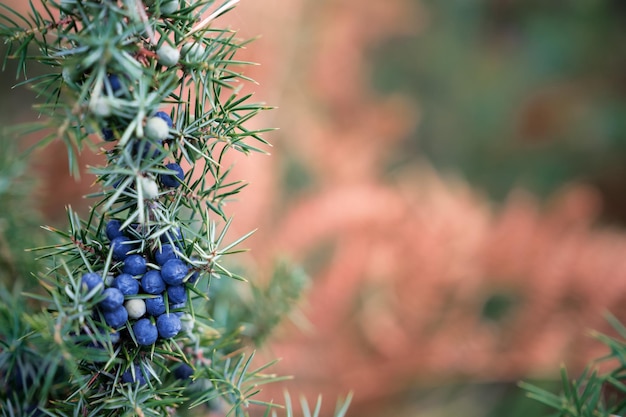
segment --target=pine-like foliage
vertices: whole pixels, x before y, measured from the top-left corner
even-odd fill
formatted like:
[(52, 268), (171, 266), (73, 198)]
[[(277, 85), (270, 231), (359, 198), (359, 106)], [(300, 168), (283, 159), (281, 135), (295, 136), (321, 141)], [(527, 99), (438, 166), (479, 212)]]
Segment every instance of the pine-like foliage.
[[(258, 366), (246, 345), (248, 341), (261, 342), (299, 295), (305, 283), (301, 271), (281, 265), (266, 289), (252, 285), (251, 300), (232, 290), (232, 282), (245, 281), (226, 261), (249, 234), (232, 240), (228, 232), (231, 221), (224, 209), (225, 202), (243, 188), (244, 183), (232, 178), (224, 156), (232, 152), (248, 154), (267, 146), (260, 130), (249, 130), (244, 124), (266, 107), (239, 93), (242, 81), (249, 81), (240, 71), (248, 63), (235, 60), (236, 51), (245, 44), (233, 31), (214, 27), (214, 21), (238, 1), (130, 0), (44, 0), (32, 4), (27, 17), (1, 4), (0, 35), (8, 45), (7, 59), (16, 59), (19, 77), (39, 93), (42, 122), (29, 125), (27, 130), (45, 129), (49, 133), (39, 145), (58, 138), (66, 143), (72, 172), (79, 173), (77, 153), (87, 146), (103, 154), (106, 165), (92, 168), (100, 190), (92, 195), (93, 207), (85, 218), (68, 208), (68, 229), (47, 227), (55, 242), (36, 249), (47, 271), (38, 275), (40, 288), (28, 293), (29, 304), (21, 295), (3, 289), (0, 294), (0, 408), (4, 416), (39, 415), (72, 416), (172, 416), (195, 410), (240, 416), (248, 415), (251, 405), (258, 404), (267, 416), (276, 413), (276, 406), (254, 399), (263, 384), (282, 380), (266, 370), (272, 363)], [(29, 63), (37, 61), (50, 69), (44, 75), (28, 78)], [(318, 416), (319, 406), (311, 412), (303, 401), (303, 414)], [(347, 402), (338, 407), (336, 415), (346, 414)], [(286, 396), (286, 415), (294, 413)]]

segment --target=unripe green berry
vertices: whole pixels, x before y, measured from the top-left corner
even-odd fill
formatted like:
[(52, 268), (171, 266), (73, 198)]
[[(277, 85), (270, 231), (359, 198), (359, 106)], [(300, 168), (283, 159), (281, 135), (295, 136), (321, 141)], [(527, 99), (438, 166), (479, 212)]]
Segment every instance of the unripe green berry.
[(169, 134), (169, 128), (166, 121), (159, 117), (151, 117), (146, 123), (144, 129), (144, 133), (146, 137), (156, 142), (161, 142), (167, 138)]
[(111, 104), (110, 100), (106, 97), (98, 97), (91, 100), (89, 104), (89, 108), (92, 113), (97, 117), (105, 118), (111, 116), (112, 112)]
[(161, 13), (167, 15), (173, 14), (174, 13), (178, 10), (179, 6), (178, 0), (171, 0), (167, 1), (163, 1), (160, 7)]
[(176, 49), (165, 43), (156, 51), (157, 55), (157, 61), (162, 65), (169, 67), (176, 65), (178, 63), (180, 56), (180, 52)]
[(143, 198), (147, 200), (157, 199), (159, 193), (159, 189), (157, 183), (153, 180), (147, 177), (139, 177), (139, 180), (142, 191)]
[(202, 60), (205, 52), (205, 48), (201, 43), (190, 42), (183, 45), (181, 49), (181, 54), (183, 58), (187, 61), (192, 63), (196, 63)]

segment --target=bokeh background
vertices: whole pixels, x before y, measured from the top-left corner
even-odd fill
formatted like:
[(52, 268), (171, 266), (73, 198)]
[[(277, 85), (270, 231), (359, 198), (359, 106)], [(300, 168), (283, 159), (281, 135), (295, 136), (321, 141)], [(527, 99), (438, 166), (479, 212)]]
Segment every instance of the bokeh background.
[[(259, 127), (279, 127), (265, 137), (273, 143), (270, 154), (234, 159), (235, 175), (251, 184), (227, 209), (234, 217), (234, 234), (259, 229), (245, 244), (252, 250), (238, 259), (253, 280), (268, 278), (277, 259), (286, 259), (303, 266), (311, 282), (299, 307), (259, 353), (267, 358), (282, 357), (275, 371), (295, 376), (293, 382), (263, 391), (263, 397), (281, 399), (283, 386), (312, 400), (321, 392), (328, 411), (337, 397), (355, 392), (350, 415), (364, 417), (403, 416), (542, 416), (547, 410), (525, 397), (516, 382), (527, 379), (558, 391), (555, 381), (562, 363), (575, 375), (591, 359), (604, 354), (606, 349), (589, 335), (591, 329), (609, 333), (605, 312), (626, 320), (626, 5), (622, 0), (571, 0), (547, 1), (481, 0), (446, 1), (426, 0), (243, 0), (236, 10), (219, 19), (246, 38), (260, 36), (239, 57), (262, 64), (244, 71), (260, 84), (246, 86), (256, 99), (278, 107), (251, 122)], [(69, 178), (63, 146), (54, 144), (36, 154), (32, 165), (39, 179), (37, 198), (46, 223), (64, 224), (66, 205), (86, 211), (89, 201), (83, 199), (93, 180), (87, 172), (79, 182)], [(10, 72), (2, 76), (1, 123), (34, 119), (32, 96), (23, 90), (19, 106), (8, 92), (14, 80)], [(85, 151), (83, 165), (97, 163), (98, 156)]]

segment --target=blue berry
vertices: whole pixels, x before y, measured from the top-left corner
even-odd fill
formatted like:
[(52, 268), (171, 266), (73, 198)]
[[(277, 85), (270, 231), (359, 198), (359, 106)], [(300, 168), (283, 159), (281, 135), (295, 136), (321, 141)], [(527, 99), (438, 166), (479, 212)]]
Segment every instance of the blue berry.
[(181, 329), (182, 325), (178, 316), (174, 314), (166, 314), (168, 313), (160, 315), (157, 319), (157, 325), (158, 333), (161, 338), (168, 339), (173, 337), (177, 335)]
[(134, 378), (132, 371), (129, 369), (125, 371), (122, 375), (122, 381), (125, 383), (133, 383), (138, 382), (140, 386), (146, 385), (146, 380), (141, 369), (138, 365), (134, 365)]
[(125, 236), (118, 236), (113, 239), (110, 244), (113, 254), (113, 259), (117, 261), (121, 261), (125, 259), (134, 248), (134, 245), (129, 243), (130, 239)]
[(124, 264), (122, 268), (122, 271), (127, 274), (133, 275), (133, 276), (145, 274), (147, 269), (146, 262), (145, 258), (142, 255), (134, 254), (129, 256), (124, 260)]
[[(186, 313), (184, 312), (186, 306), (186, 303), (180, 303), (176, 304), (171, 304), (169, 310), (171, 313), (172, 311), (174, 315), (176, 315), (179, 319)], [(179, 311), (182, 310), (184, 310), (183, 311)]]
[(113, 287), (119, 290), (125, 295), (136, 295), (139, 291), (139, 282), (135, 279), (129, 274), (125, 273), (118, 275), (115, 279), (113, 283)]
[(115, 140), (114, 131), (111, 129), (106, 127), (101, 129), (101, 132), (104, 140), (109, 142)]
[(170, 304), (176, 304), (185, 303), (187, 300), (187, 294), (185, 286), (181, 285), (176, 285), (172, 286), (168, 286), (167, 291), (168, 296), (168, 300)]
[(173, 242), (178, 242), (183, 240), (183, 236), (179, 228), (173, 228), (160, 235), (160, 240), (162, 243), (166, 243), (170, 242), (170, 240)]
[(91, 272), (92, 273), (85, 273), (81, 278), (81, 286), (86, 288), (88, 292), (92, 290), (98, 286), (103, 287), (103, 282), (102, 278), (99, 274)]
[(119, 289), (111, 287), (106, 289), (103, 293), (105, 297), (102, 301), (100, 301), (99, 305), (103, 310), (108, 311), (114, 311), (123, 304), (124, 300), (124, 295)]
[(142, 346), (147, 346), (151, 345), (155, 343), (158, 337), (158, 332), (156, 327), (148, 318), (144, 318), (137, 321), (132, 327), (137, 343)]
[(115, 329), (118, 329), (125, 325), (128, 318), (127, 310), (122, 306), (121, 306), (111, 311), (104, 311), (103, 313), (105, 321), (109, 326)]
[(182, 261), (178, 259), (170, 259), (162, 266), (161, 271), (161, 276), (163, 280), (169, 285), (179, 285), (183, 283), (183, 280), (187, 274), (189, 269), (187, 265)]
[(141, 285), (145, 293), (150, 294), (161, 294), (165, 289), (165, 283), (162, 277), (162, 274), (157, 270), (150, 270), (142, 277), (141, 281)]
[(192, 367), (185, 363), (183, 363), (174, 369), (174, 374), (177, 379), (184, 380), (191, 379), (191, 378), (194, 373), (194, 371)]
[(160, 250), (158, 247), (154, 254), (155, 260), (158, 265), (162, 266), (168, 261), (172, 259), (177, 259), (178, 257), (175, 251), (175, 247), (168, 243), (164, 243), (166, 244), (162, 244)]
[(162, 184), (166, 187), (172, 188), (176, 188), (180, 186), (182, 181), (184, 180), (184, 172), (180, 165), (176, 163), (169, 163), (164, 166), (171, 170), (176, 171), (176, 175), (168, 174), (160, 174), (159, 177)]
[(115, 238), (118, 237), (124, 236), (124, 234), (120, 229), (120, 228), (122, 224), (119, 220), (113, 219), (112, 219), (107, 222), (105, 230), (107, 238), (111, 241)]
[(173, 122), (171, 118), (166, 112), (162, 111), (157, 111), (154, 116), (162, 119), (166, 122), (168, 127), (171, 128), (173, 127)]
[(145, 300), (146, 308), (147, 313), (152, 316), (157, 317), (166, 312), (166, 308), (163, 296), (160, 294), (152, 298), (148, 298)]
[(121, 81), (120, 80), (118, 76), (114, 74), (112, 74), (108, 76), (108, 80), (110, 85), (113, 92), (115, 92), (119, 91), (122, 87)]
[(138, 156), (142, 159), (150, 158), (153, 159), (158, 159), (163, 156), (162, 146), (163, 142), (162, 141), (138, 140), (133, 140), (131, 149), (134, 156)]

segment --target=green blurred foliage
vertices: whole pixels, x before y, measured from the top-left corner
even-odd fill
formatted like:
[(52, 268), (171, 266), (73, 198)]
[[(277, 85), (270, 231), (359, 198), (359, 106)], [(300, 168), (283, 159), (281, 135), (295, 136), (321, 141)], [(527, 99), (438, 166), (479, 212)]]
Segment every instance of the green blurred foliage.
[(626, 3), (619, 0), (524, 1), (482, 0), (435, 1), (421, 1), (420, 16), (426, 11), (426, 28), (413, 37), (394, 39), (372, 51), (373, 83), (381, 91), (403, 93), (414, 99), (421, 112), (420, 123), (389, 163), (389, 169), (396, 169), (426, 156), (439, 168), (456, 171), (497, 199), (503, 199), (514, 186), (521, 186), (545, 196), (570, 181), (587, 181), (599, 187), (605, 201), (607, 219), (626, 220), (626, 199), (622, 190), (626, 188), (626, 33)]

